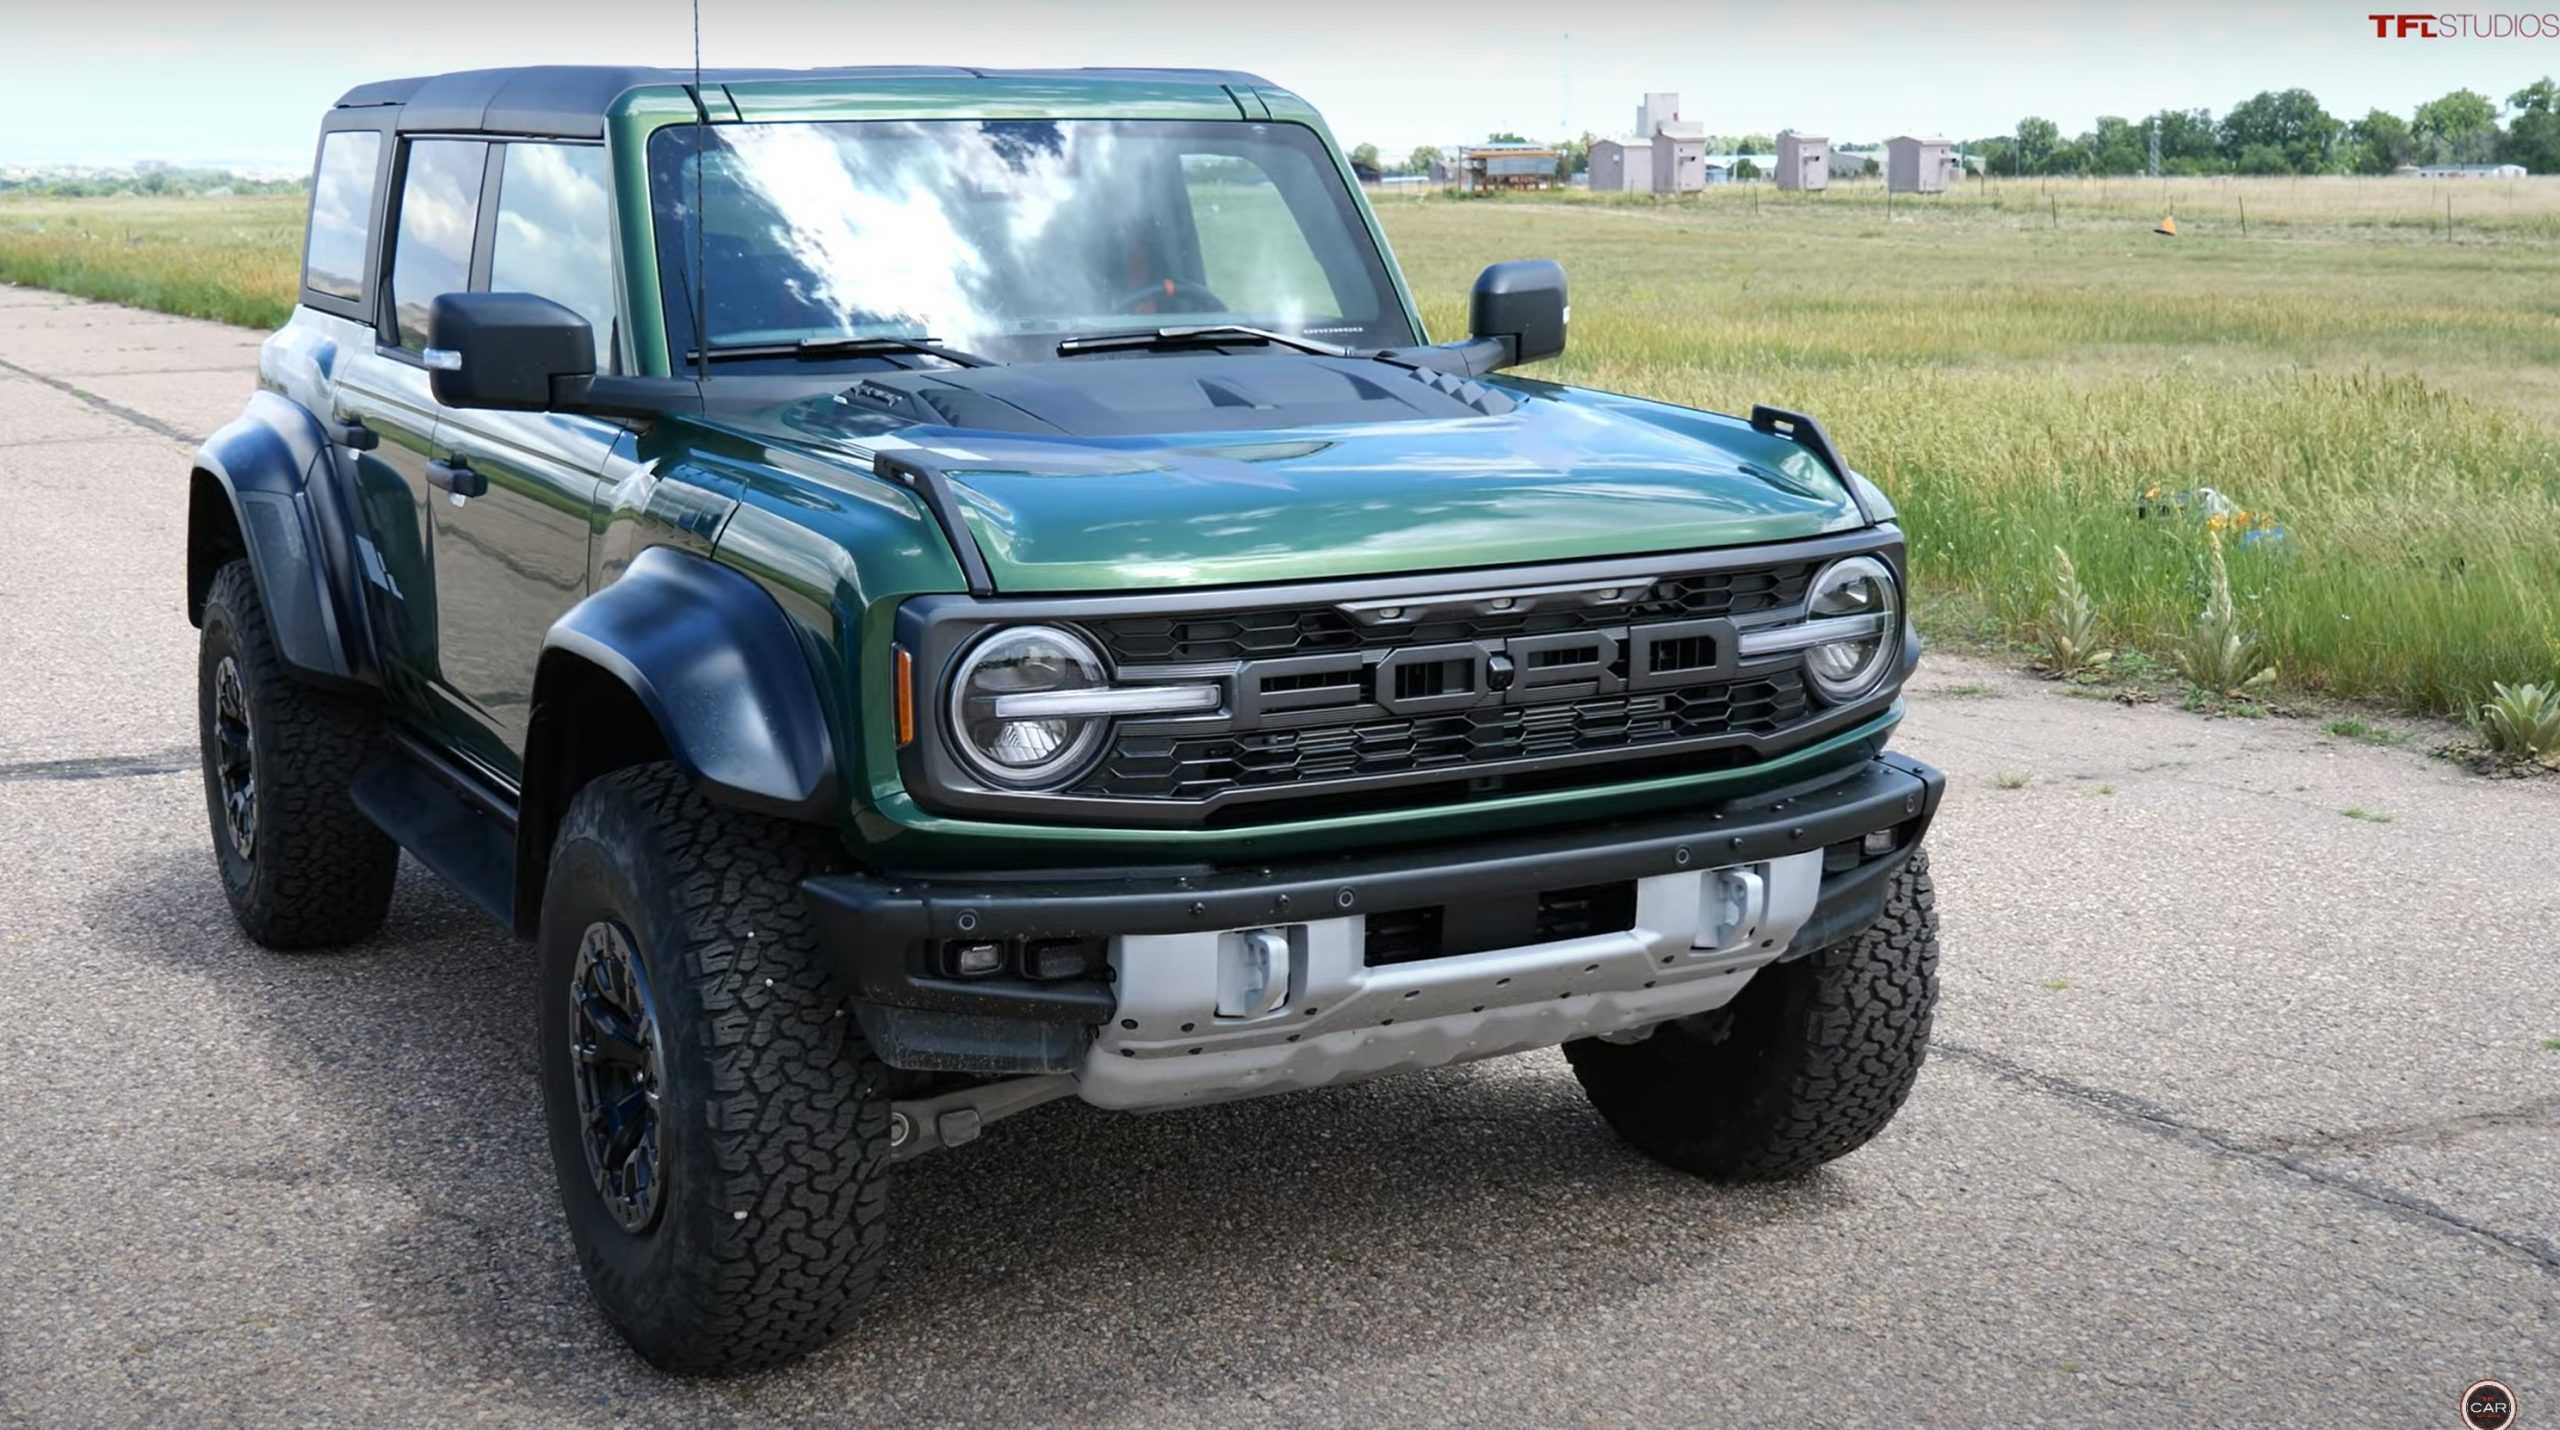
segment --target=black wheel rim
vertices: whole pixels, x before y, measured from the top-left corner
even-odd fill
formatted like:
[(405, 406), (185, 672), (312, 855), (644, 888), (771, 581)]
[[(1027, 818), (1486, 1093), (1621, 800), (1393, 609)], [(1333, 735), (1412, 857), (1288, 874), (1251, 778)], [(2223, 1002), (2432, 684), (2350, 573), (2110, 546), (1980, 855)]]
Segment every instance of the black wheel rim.
[(639, 1232), (652, 1224), (662, 1199), (659, 1101), (664, 1079), (659, 1035), (650, 988), (629, 932), (617, 922), (600, 921), (589, 926), (582, 937), (570, 988), (571, 1058), (587, 1169), (601, 1202), (625, 1231)]
[(243, 861), (253, 857), (257, 830), (255, 753), (250, 709), (236, 658), (227, 654), (219, 661), (214, 680), (214, 763), (224, 826), (235, 851)]

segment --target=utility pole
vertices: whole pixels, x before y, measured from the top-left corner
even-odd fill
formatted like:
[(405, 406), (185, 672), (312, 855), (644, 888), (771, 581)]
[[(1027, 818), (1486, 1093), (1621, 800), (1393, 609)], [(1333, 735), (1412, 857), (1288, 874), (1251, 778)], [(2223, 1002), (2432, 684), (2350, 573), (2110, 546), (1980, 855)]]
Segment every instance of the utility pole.
[(2161, 161), (2158, 117), (2156, 114), (2147, 121), (2150, 177), (2158, 179), (2161, 175)]

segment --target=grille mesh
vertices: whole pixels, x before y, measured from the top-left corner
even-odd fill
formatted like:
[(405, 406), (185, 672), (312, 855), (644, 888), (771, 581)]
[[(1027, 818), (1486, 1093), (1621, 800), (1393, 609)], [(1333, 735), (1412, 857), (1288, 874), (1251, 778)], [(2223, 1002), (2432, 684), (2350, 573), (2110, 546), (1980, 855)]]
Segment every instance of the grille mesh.
[(1810, 705), (1799, 674), (1791, 670), (1730, 684), (1522, 707), (1501, 706), (1430, 716), (1288, 730), (1262, 730), (1178, 737), (1122, 734), (1108, 756), (1077, 787), (1079, 793), (1114, 798), (1203, 800), (1233, 789), (1434, 769), (1463, 773), (1469, 766), (1516, 759), (1609, 750), (1639, 752), (1648, 744), (1726, 734), (1772, 734), (1806, 717)]
[(1112, 618), (1085, 623), (1118, 666), (1258, 659), (1385, 646), (1425, 645), (1463, 640), (1563, 632), (1637, 623), (1754, 615), (1800, 603), (1816, 567), (1808, 562), (1752, 569), (1673, 576), (1656, 580), (1637, 600), (1609, 605), (1533, 614), (1497, 614), (1386, 626), (1361, 626), (1329, 606), (1281, 607), (1195, 616)]

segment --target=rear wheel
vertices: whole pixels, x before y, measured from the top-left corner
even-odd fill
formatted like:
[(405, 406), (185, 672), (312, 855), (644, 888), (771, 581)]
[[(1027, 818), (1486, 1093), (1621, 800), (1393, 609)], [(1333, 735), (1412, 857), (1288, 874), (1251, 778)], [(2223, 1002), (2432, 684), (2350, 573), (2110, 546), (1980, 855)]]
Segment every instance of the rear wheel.
[(848, 1326), (874, 1288), (885, 1251), (889, 1148), (887, 1072), (862, 1041), (819, 948), (797, 886), (834, 856), (825, 832), (715, 807), (671, 764), (614, 771), (581, 790), (564, 817), (554, 850), (541, 919), (538, 1042), (555, 1171), (584, 1277), (606, 1318), (655, 1366), (682, 1373), (729, 1373), (776, 1365), (823, 1345)]
[(1800, 1174), (1862, 1146), (1888, 1124), (1907, 1096), (1925, 1059), (1937, 993), (1937, 917), (1926, 852), (1919, 851), (1893, 876), (1880, 918), (1856, 937), (1792, 962), (1764, 969), (1725, 1008), (1664, 1024), (1648, 1039), (1627, 1045), (1590, 1038), (1566, 1044), (1565, 1053), (1597, 1111), (1628, 1143), (1667, 1165), (1718, 1181), (1760, 1180)]
[(208, 592), (201, 623), (199, 670), (200, 741), (211, 835), (226, 896), (241, 927), (260, 944), (277, 949), (316, 948), (352, 942), (375, 931), (387, 915), (397, 872), (398, 846), (354, 808), (349, 791), (378, 728), (378, 714), (360, 701), (316, 689), (293, 678), (278, 655), (249, 562), (236, 559), (217, 572)]

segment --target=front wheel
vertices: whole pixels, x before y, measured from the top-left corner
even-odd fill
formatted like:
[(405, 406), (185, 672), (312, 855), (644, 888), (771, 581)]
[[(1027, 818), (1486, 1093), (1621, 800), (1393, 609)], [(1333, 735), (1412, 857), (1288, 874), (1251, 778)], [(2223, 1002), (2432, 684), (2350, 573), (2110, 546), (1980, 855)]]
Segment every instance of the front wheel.
[(874, 1288), (885, 1251), (889, 1102), (883, 1065), (869, 1053), (827, 968), (797, 887), (831, 857), (824, 833), (711, 805), (673, 765), (652, 764), (608, 773), (577, 794), (557, 836), (541, 917), (538, 1045), (550, 1140), (564, 1210), (585, 1278), (605, 1317), (653, 1364), (676, 1373), (725, 1374), (780, 1364), (825, 1344), (848, 1326)]
[(1913, 1086), (1926, 1054), (1937, 994), (1938, 919), (1925, 849), (1893, 874), (1880, 917), (1859, 935), (1806, 957), (1760, 971), (1725, 1008), (1664, 1024), (1645, 1040), (1625, 1045), (1592, 1038), (1566, 1044), (1565, 1052), (1594, 1107), (1627, 1142), (1665, 1164), (1717, 1181), (1761, 1180), (1800, 1174), (1862, 1146), (1889, 1123)]

